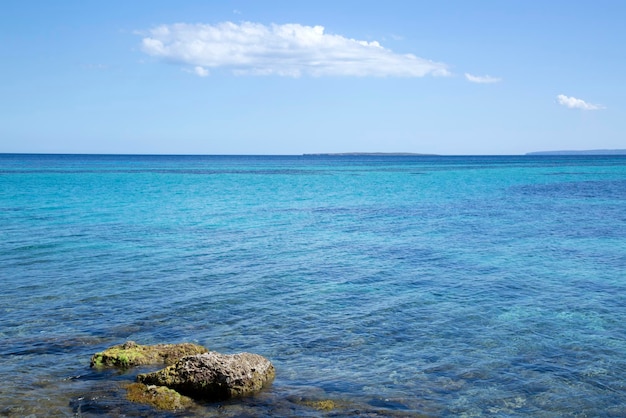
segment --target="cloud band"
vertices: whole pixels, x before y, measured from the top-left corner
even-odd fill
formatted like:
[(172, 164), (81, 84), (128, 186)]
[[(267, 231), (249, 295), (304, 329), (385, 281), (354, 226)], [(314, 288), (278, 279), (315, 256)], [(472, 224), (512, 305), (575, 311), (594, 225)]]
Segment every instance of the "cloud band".
[(587, 110), (595, 110), (604, 109), (604, 107), (600, 105), (588, 103), (583, 100), (573, 97), (569, 97), (562, 94), (557, 96), (557, 100), (559, 104), (565, 106), (569, 108)]
[(465, 72), (465, 76), (467, 80), (473, 83), (486, 84), (497, 83), (501, 81), (501, 79), (487, 75), (485, 76), (476, 76)]
[(225, 68), (236, 74), (271, 75), (298, 77), (303, 75), (320, 76), (402, 77), (445, 76), (450, 74), (445, 64), (424, 59), (411, 54), (398, 54), (383, 47), (377, 41), (369, 42), (347, 38), (339, 35), (327, 34), (322, 26), (306, 26), (298, 24), (270, 25), (248, 22), (240, 23), (224, 22), (215, 25), (182, 23), (155, 27), (142, 39), (142, 48), (145, 53), (174, 63), (191, 66), (196, 74), (202, 76), (208, 75), (208, 69)]

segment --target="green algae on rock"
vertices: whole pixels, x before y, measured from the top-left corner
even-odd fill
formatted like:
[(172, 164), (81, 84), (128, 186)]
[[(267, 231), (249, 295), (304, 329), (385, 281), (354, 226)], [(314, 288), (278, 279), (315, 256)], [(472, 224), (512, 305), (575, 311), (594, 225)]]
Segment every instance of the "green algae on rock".
[(179, 359), (186, 356), (200, 354), (208, 352), (208, 349), (202, 346), (190, 343), (170, 344), (144, 345), (140, 345), (132, 341), (127, 341), (126, 343), (114, 346), (93, 355), (90, 362), (90, 367), (108, 367), (127, 368), (140, 365), (161, 364), (171, 365)]
[(153, 406), (158, 409), (165, 410), (178, 410), (187, 408), (195, 404), (191, 398), (181, 395), (176, 391), (163, 386), (146, 385), (139, 383), (132, 383), (127, 388), (127, 399), (133, 402), (145, 404)]
[(312, 408), (321, 411), (330, 411), (337, 408), (337, 404), (334, 401), (326, 399), (328, 400), (312, 400), (300, 401), (301, 404)]
[(141, 374), (137, 376), (137, 381), (141, 383), (166, 386), (180, 393), (196, 399), (215, 401), (247, 396), (254, 394), (273, 381), (275, 374), (275, 369), (269, 360), (257, 354), (243, 353), (228, 355), (215, 352), (206, 353), (182, 358), (172, 365), (153, 373)]

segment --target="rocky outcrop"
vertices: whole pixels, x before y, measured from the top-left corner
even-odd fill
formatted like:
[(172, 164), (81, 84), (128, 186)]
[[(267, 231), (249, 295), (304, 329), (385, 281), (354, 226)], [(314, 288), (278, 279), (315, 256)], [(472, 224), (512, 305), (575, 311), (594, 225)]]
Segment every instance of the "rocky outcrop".
[(165, 386), (191, 398), (212, 401), (224, 400), (230, 398), (247, 396), (259, 391), (265, 386), (272, 382), (275, 376), (275, 369), (269, 360), (257, 354), (245, 353), (228, 355), (215, 352), (206, 353), (182, 358), (174, 364), (154, 373), (141, 374), (137, 376), (137, 381), (144, 384), (151, 385)]
[(129, 341), (123, 344), (114, 346), (102, 352), (93, 355), (90, 362), (90, 367), (110, 367), (127, 368), (140, 365), (159, 364), (171, 365), (179, 359), (183, 357), (203, 353), (207, 353), (208, 349), (202, 346), (190, 343), (172, 344), (140, 345), (132, 341)]
[(162, 386), (146, 385), (139, 383), (132, 383), (127, 388), (127, 399), (134, 402), (150, 405), (158, 409), (165, 410), (179, 410), (187, 408), (195, 404), (191, 398), (184, 396), (173, 390)]

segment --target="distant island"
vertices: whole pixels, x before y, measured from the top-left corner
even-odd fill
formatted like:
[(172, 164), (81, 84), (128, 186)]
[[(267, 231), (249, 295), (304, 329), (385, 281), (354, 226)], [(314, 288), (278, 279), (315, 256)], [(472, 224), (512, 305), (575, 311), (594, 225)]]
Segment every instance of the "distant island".
[[(626, 149), (597, 149), (593, 150), (564, 150), (542, 151), (529, 152), (524, 155), (531, 156), (557, 156), (580, 155), (626, 155)], [(413, 153), (404, 152), (348, 152), (344, 153), (306, 153), (301, 155), (306, 156), (336, 156), (340, 157), (349, 156), (379, 156), (383, 157), (406, 156), (439, 156), (439, 154)]]
[(548, 151), (530, 152), (525, 155), (535, 155), (533, 156), (541, 155), (572, 155), (626, 155), (626, 149), (597, 149), (595, 150), (570, 150), (552, 151)]
[(407, 153), (396, 152), (392, 153), (378, 152), (350, 152), (346, 153), (322, 153), (302, 154), (305, 156), (436, 156), (436, 154)]

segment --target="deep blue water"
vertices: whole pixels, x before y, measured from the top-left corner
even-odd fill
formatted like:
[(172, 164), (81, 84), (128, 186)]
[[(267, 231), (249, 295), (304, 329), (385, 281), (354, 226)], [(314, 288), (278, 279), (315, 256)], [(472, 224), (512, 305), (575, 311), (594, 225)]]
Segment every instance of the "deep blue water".
[[(253, 398), (234, 403), (200, 405), (179, 415), (218, 416), (626, 416), (626, 156), (524, 156), (516, 157), (150, 156), (0, 155), (0, 416), (146, 416), (158, 412), (125, 401), (123, 386), (136, 374), (90, 370), (91, 354), (129, 339), (145, 344), (191, 341), (225, 353), (248, 351), (265, 355), (275, 364), (278, 374), (272, 387)], [(330, 412), (314, 411), (299, 400), (335, 400), (340, 407)]]

